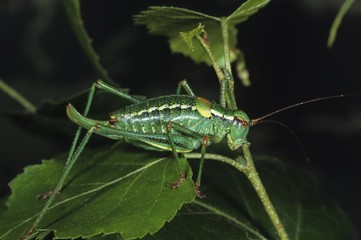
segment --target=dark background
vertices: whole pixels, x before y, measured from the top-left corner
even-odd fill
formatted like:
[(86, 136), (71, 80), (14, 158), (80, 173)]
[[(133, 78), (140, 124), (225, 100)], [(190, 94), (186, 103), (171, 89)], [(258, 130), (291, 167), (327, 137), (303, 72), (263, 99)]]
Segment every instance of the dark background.
[[(252, 83), (249, 89), (236, 82), (236, 92), (239, 107), (244, 110), (253, 118), (261, 116), (272, 111), (304, 100), (343, 93), (361, 93), (361, 43), (361, 5), (357, 1), (343, 21), (334, 48), (327, 49), (326, 44), (330, 26), (342, 1), (274, 1), (239, 27), (239, 47), (244, 51)], [(166, 38), (148, 35), (144, 27), (132, 25), (132, 16), (152, 5), (171, 5), (184, 7), (215, 15), (227, 15), (240, 4), (235, 1), (122, 1), (117, 0), (107, 1), (81, 0), (84, 22), (104, 66), (108, 69), (111, 76), (120, 86), (130, 88), (133, 93), (153, 97), (173, 93), (179, 80), (187, 78), (196, 93), (209, 99), (218, 100), (218, 86), (214, 71), (203, 64), (197, 65), (181, 55), (171, 55)], [(60, 1), (34, 1), (9, 0), (0, 2), (0, 77), (37, 105), (44, 99), (60, 99), (74, 94), (89, 87), (98, 76), (81, 49), (67, 21)], [(301, 148), (288, 131), (276, 125), (264, 124), (251, 129), (249, 136), (254, 154), (266, 154), (296, 162), (317, 172), (320, 181), (328, 192), (334, 195), (351, 218), (357, 231), (361, 225), (361, 178), (360, 174), (361, 146), (361, 97), (350, 97), (321, 102), (292, 109), (272, 117), (290, 126), (297, 134), (312, 162), (307, 162)], [(72, 138), (58, 138), (49, 133), (47, 137), (36, 135), (17, 127), (27, 122), (15, 122), (0, 116), (0, 185), (1, 197), (9, 193), (7, 183), (27, 165), (36, 163), (68, 150)], [(0, 91), (0, 108), (22, 110), (21, 106)]]

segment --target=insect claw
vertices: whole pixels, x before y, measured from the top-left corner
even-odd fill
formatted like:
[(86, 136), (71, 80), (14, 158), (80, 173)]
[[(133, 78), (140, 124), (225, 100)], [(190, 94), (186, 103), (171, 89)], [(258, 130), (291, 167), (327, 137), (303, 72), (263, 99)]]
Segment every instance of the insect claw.
[(206, 197), (207, 196), (203, 194), (200, 189), (200, 186), (196, 184), (194, 184), (194, 188), (196, 196), (201, 199), (205, 199)]
[[(36, 200), (48, 200), (53, 192), (54, 191), (49, 191), (47, 192), (38, 194), (35, 196)], [(59, 194), (60, 194), (60, 192), (56, 193)]]
[(37, 199), (35, 200), (47, 200), (50, 196), (52, 193), (52, 191), (49, 191), (41, 194), (37, 194), (35, 198)]
[(176, 189), (180, 187), (185, 180), (185, 177), (183, 173), (178, 180), (167, 185), (168, 187), (172, 189)]

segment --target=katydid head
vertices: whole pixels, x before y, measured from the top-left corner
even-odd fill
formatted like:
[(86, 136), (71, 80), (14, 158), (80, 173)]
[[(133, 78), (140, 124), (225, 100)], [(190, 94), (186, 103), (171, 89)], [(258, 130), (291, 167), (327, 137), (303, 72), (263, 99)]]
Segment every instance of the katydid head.
[(227, 135), (227, 139), (228, 145), (232, 151), (237, 149), (243, 144), (247, 142), (246, 138), (250, 127), (252, 123), (247, 114), (244, 112), (240, 110), (235, 110), (234, 114), (234, 118), (228, 134)]

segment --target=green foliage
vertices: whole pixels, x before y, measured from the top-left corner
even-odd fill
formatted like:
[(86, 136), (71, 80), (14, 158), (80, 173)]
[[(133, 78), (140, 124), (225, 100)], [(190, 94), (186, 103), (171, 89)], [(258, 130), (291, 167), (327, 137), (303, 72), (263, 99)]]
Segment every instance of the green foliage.
[(235, 25), (247, 20), (250, 16), (258, 12), (258, 10), (266, 6), (270, 1), (271, 0), (251, 0), (245, 2), (230, 15), (226, 18), (227, 22), (232, 25), (234, 24)]
[[(176, 162), (163, 154), (136, 149), (122, 143), (110, 147), (84, 151), (67, 178), (67, 182), (40, 224), (36, 239), (46, 239), (49, 234), (54, 234), (55, 238), (68, 239), (80, 238), (109, 240), (142, 238), (147, 239), (277, 239), (278, 236), (258, 196), (246, 178), (234, 169), (208, 161), (204, 179), (207, 184), (201, 187), (208, 198), (204, 200), (195, 200), (191, 169), (184, 158), (183, 165), (187, 180), (177, 190), (172, 190), (166, 186), (179, 178)], [(276, 208), (291, 239), (309, 240), (318, 239), (351, 239), (352, 229), (349, 220), (337, 203), (320, 189), (303, 169), (292, 165), (279, 166), (267, 161), (261, 161), (256, 164), (273, 204)], [(227, 17), (220, 18), (185, 9), (173, 7), (151, 7), (135, 17), (136, 23), (146, 25), (151, 33), (168, 36), (172, 52), (178, 52), (190, 57), (196, 62), (211, 63), (208, 57), (193, 40), (197, 37), (204, 37), (211, 45), (218, 62), (223, 62), (225, 58), (225, 44), (232, 55), (231, 60), (237, 60), (240, 74), (244, 74), (244, 79), (248, 78), (243, 55), (236, 47), (236, 25), (246, 20), (269, 2), (268, 0), (249, 0)], [(12, 192), (8, 200), (0, 200), (0, 239), (16, 239), (28, 230), (44, 205), (44, 200), (36, 200), (35, 196), (53, 189), (62, 174), (66, 153), (38, 165), (26, 167), (23, 173), (16, 177), (10, 184)], [(44, 102), (31, 117), (36, 126), (50, 126), (64, 132), (69, 128), (70, 124), (64, 116), (58, 117), (56, 113), (63, 113), (67, 102), (82, 106), (86, 95), (83, 93), (76, 97), (56, 103)], [(101, 65), (81, 20), (79, 0), (64, 0), (65, 6), (69, 19), (82, 46), (103, 79), (111, 81)], [(118, 98), (97, 94), (92, 111), (95, 115), (113, 110), (127, 104)], [(21, 117), (29, 117), (29, 114), (5, 113), (10, 118), (25, 122)], [(34, 129), (34, 125), (29, 124), (27, 128)]]
[[(267, 216), (263, 207), (253, 189), (245, 177), (227, 166), (221, 166), (217, 163), (213, 164), (207, 162), (208, 166), (205, 180), (210, 184), (206, 187), (207, 201), (196, 200), (184, 206), (173, 221), (169, 223), (150, 239), (165, 239), (170, 236), (178, 236), (173, 239), (225, 239), (229, 240), (244, 239), (278, 239), (276, 233)], [(313, 240), (326, 239), (335, 240), (352, 238), (351, 224), (336, 202), (331, 198), (322, 192), (320, 188), (302, 168), (290, 165), (286, 165), (281, 168), (266, 161), (257, 163), (257, 168), (271, 198), (279, 213), (289, 235), (290, 239), (302, 239)]]
[[(81, 236), (91, 239), (120, 239), (129, 239), (146, 235), (145, 239), (200, 239), (209, 238), (230, 240), (251, 238), (256, 239), (276, 239), (276, 233), (252, 187), (244, 176), (232, 169), (219, 163), (207, 162), (207, 170), (204, 177), (208, 184), (203, 189), (207, 196), (206, 200), (194, 200), (183, 207), (173, 220), (169, 222), (184, 203), (189, 202), (194, 198), (194, 193), (190, 170), (185, 163), (184, 167), (189, 169), (186, 182), (177, 190), (168, 189), (165, 185), (177, 179), (178, 173), (175, 161), (150, 152), (140, 153), (134, 149), (127, 150), (126, 145), (121, 145), (110, 148), (99, 148), (94, 151), (87, 151), (77, 163), (66, 185), (44, 220), (43, 229), (56, 231), (55, 235), (60, 238), (73, 238)], [(326, 239), (351, 239), (351, 225), (348, 219), (335, 201), (324, 193), (303, 169), (292, 165), (281, 166), (265, 161), (259, 161), (257, 167), (270, 196), (280, 215), (292, 239)], [(0, 219), (0, 239), (15, 239), (28, 228), (43, 204), (43, 200), (36, 200), (35, 195), (52, 189), (62, 171), (64, 155), (51, 160), (44, 161), (41, 165), (27, 167), (24, 172), (11, 182), (12, 194), (6, 203), (7, 209)], [(113, 234), (101, 238), (100, 234)]]
[(226, 21), (228, 26), (229, 44), (229, 49), (234, 52), (236, 48), (236, 38), (237, 32), (236, 25), (247, 20), (252, 15), (267, 4), (270, 0), (249, 0), (242, 5), (228, 17), (217, 17), (208, 15), (198, 12), (182, 8), (172, 7), (149, 7), (149, 9), (141, 12), (140, 14), (135, 16), (135, 23), (147, 26), (150, 33), (157, 35), (168, 36), (171, 50), (175, 53), (181, 53), (190, 58), (197, 63), (204, 62), (211, 66), (211, 62), (206, 54), (202, 51), (200, 46), (191, 44), (191, 48), (189, 48), (189, 41), (187, 41), (187, 45), (179, 36), (179, 32), (188, 32), (202, 24), (209, 37), (208, 41), (212, 48), (218, 62), (222, 65), (225, 63), (221, 61), (224, 57), (224, 49), (222, 33), (221, 21)]
[[(179, 176), (176, 163), (167, 158), (160, 157), (148, 152), (144, 153), (135, 152), (135, 150), (127, 150), (123, 146), (85, 152), (73, 168), (66, 184), (54, 204), (46, 215), (41, 228), (55, 231), (55, 236), (62, 238), (88, 237), (101, 234), (121, 233), (125, 239), (141, 237), (148, 233), (154, 233), (160, 229), (166, 221), (170, 221), (185, 202), (190, 202), (194, 197), (194, 193), (191, 170), (184, 160), (184, 168), (188, 178), (178, 190), (174, 191), (165, 186), (178, 179)], [(40, 165), (27, 167), (24, 172), (10, 183), (12, 194), (6, 203), (7, 209), (3, 214), (0, 220), (0, 239), (16, 239), (27, 230), (43, 205), (44, 201), (35, 199), (36, 193), (43, 193), (52, 189), (61, 175), (64, 165), (65, 155), (44, 162)]]

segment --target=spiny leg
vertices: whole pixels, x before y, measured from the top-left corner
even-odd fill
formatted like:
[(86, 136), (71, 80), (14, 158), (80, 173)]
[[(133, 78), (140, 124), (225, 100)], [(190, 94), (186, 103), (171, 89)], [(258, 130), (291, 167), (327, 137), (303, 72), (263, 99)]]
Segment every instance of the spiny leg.
[[(136, 103), (141, 101), (137, 99), (124, 92), (123, 91), (112, 86), (106, 83), (99, 79), (94, 83), (93, 83), (89, 91), (88, 97), (85, 108), (83, 116), (86, 117), (89, 112), (94, 96), (95, 90), (97, 89), (101, 89), (107, 92), (112, 93), (123, 98), (128, 100), (133, 103)], [(82, 127), (78, 127), (78, 129), (74, 138), (69, 154), (66, 164), (66, 167), (70, 161), (71, 160), (73, 155), (81, 133)]]
[(202, 140), (201, 152), (201, 156), (198, 173), (196, 181), (194, 188), (195, 188), (195, 192), (197, 196), (198, 197), (202, 199), (206, 197), (200, 190), (201, 181), (202, 171), (203, 171), (204, 159), (205, 154), (207, 145), (209, 141), (209, 136), (207, 135), (205, 135)]
[[(25, 234), (21, 239), (25, 238), (28, 236), (30, 236), (37, 227), (48, 210), (54, 200), (56, 195), (60, 192), (65, 180), (71, 169), (81, 153), (96, 127), (90, 128), (77, 148), (77, 146), (81, 132), (82, 128), (78, 127), (77, 131), (74, 138), (65, 166), (63, 170), (63, 173), (56, 186), (54, 190), (40, 195), (40, 198), (47, 199), (47, 201), (37, 217), (29, 230)], [(90, 88), (85, 108), (83, 116), (86, 116), (90, 109), (93, 99), (96, 88), (102, 88), (98, 86), (109, 86), (105, 84), (100, 79), (96, 83), (92, 84), (91, 88)]]
[[(75, 149), (79, 140), (80, 135), (81, 133), (82, 127), (78, 127), (78, 128), (74, 137), (71, 148), (69, 151), (69, 153), (64, 169), (65, 169), (71, 160), (73, 156)], [(89, 112), (94, 95), (97, 83), (93, 83), (89, 91), (87, 100), (83, 115), (86, 116)], [(52, 194), (55, 190), (44, 193), (40, 194), (39, 194), (35, 197), (38, 199), (44, 199), (44, 200), (48, 199), (48, 203)], [(61, 189), (62, 186), (61, 185), (59, 191), (55, 192), (55, 194), (59, 194), (58, 193)]]
[(185, 174), (182, 169), (180, 160), (177, 153), (171, 132), (172, 126), (172, 122), (170, 122), (166, 124), (167, 137), (172, 150), (172, 152), (177, 163), (177, 164), (179, 171), (180, 178), (176, 181), (170, 184), (169, 187), (173, 189), (175, 189), (179, 187), (185, 180)]
[[(74, 164), (80, 155), (93, 132), (98, 126), (93, 126), (95, 127), (90, 128), (77, 148), (77, 146), (81, 132), (82, 127), (79, 127), (75, 135), (62, 175), (53, 191), (43, 194), (42, 194), (40, 198), (48, 199), (46, 203), (29, 230), (22, 238), (27, 238), (25, 237), (30, 236), (37, 227), (48, 210), (50, 206), (54, 200), (56, 195), (60, 192), (65, 180)], [(96, 88), (101, 89), (107, 92), (112, 93), (123, 98), (128, 100), (133, 103), (137, 103), (141, 101), (133, 97), (119, 89), (107, 84), (101, 80), (97, 80), (91, 87), (89, 91), (88, 97), (83, 116), (87, 115), (91, 106)]]

